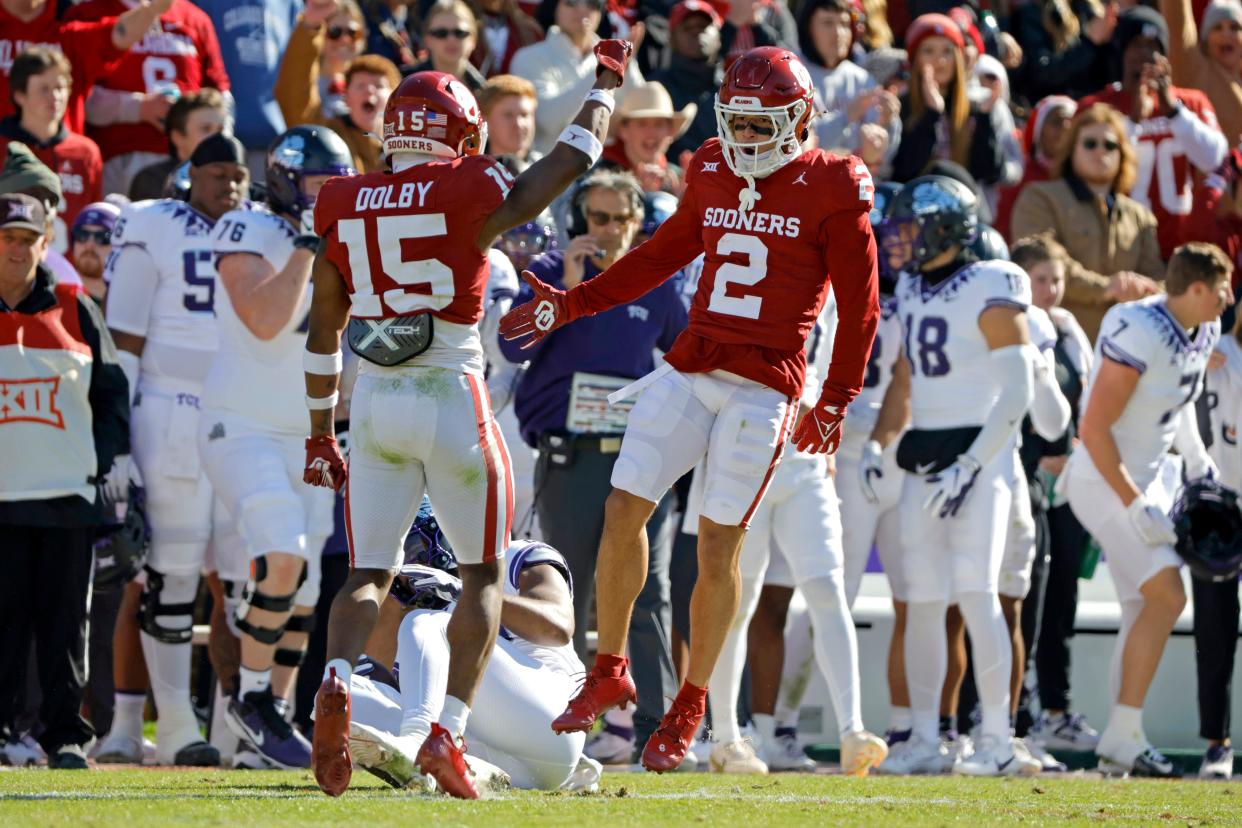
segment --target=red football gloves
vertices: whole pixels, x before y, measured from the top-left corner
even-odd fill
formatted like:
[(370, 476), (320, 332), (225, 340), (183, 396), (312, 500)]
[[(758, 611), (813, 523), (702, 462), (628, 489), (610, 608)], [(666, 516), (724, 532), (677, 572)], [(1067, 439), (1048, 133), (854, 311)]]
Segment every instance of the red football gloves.
[(307, 458), (303, 478), (306, 484), (314, 486), (329, 487), (339, 491), (346, 481), (346, 465), (337, 445), (336, 438), (328, 434), (315, 437), (307, 437), (306, 442)]
[(618, 87), (623, 85), (626, 68), (633, 52), (633, 45), (630, 41), (617, 39), (600, 40), (594, 47), (594, 53), (597, 59), (596, 78), (603, 70), (610, 70), (619, 76)]
[(829, 404), (822, 399), (804, 415), (792, 437), (792, 441), (797, 450), (815, 454), (822, 453), (833, 454), (839, 446), (841, 438), (841, 424), (846, 412), (846, 406)]
[(566, 291), (556, 288), (545, 283), (529, 271), (522, 271), (522, 278), (533, 290), (534, 296), (532, 300), (510, 310), (500, 321), (499, 332), (507, 341), (530, 337), (522, 346), (523, 349), (530, 348), (552, 331), (575, 319), (569, 310)]

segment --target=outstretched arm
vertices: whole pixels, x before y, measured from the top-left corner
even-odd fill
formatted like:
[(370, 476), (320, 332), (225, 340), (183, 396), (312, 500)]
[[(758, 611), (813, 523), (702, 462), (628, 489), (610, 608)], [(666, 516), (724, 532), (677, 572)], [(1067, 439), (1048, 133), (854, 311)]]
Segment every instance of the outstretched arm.
[[(322, 243), (312, 265), (313, 290), (306, 347), (307, 353), (328, 360), (339, 354), (342, 336), (349, 314), (351, 304), (342, 275), (336, 266), (324, 255)], [(306, 371), (305, 382), (307, 399), (331, 399), (337, 395), (340, 375), (339, 360), (334, 371), (318, 369)], [(332, 436), (334, 432), (333, 412), (336, 405), (310, 410), (311, 437)], [(307, 359), (308, 369), (315, 364), (314, 356)]]
[(151, 0), (147, 2), (143, 2), (118, 17), (112, 32), (112, 43), (117, 49), (127, 50), (133, 46), (143, 37), (160, 15), (169, 10), (173, 4), (173, 0)]
[(481, 252), (489, 249), (500, 234), (513, 227), (533, 219), (546, 209), (559, 194), (598, 160), (606, 136), (613, 107), (612, 90), (622, 85), (626, 66), (634, 48), (628, 41), (602, 40), (594, 47), (599, 64), (596, 81), (578, 115), (548, 154), (518, 176), (509, 194), (483, 225), (476, 243)]

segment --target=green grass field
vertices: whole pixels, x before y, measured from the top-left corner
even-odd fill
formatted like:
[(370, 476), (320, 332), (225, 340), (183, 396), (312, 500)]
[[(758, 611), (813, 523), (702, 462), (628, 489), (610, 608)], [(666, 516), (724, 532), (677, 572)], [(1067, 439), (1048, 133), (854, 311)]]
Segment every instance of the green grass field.
[(1242, 825), (1242, 785), (1191, 781), (1103, 780), (1082, 775), (1037, 779), (879, 778), (855, 779), (830, 775), (781, 775), (757, 778), (696, 774), (608, 774), (598, 795), (515, 792), (478, 803), (403, 793), (384, 787), (365, 773), (356, 773), (353, 789), (336, 801), (320, 794), (309, 773), (132, 769), (89, 772), (9, 771), (0, 773), (0, 826), (109, 826), (226, 825), (253, 828), (325, 825), (394, 826), (647, 825), (765, 826), (770, 825), (980, 825), (1023, 824)]

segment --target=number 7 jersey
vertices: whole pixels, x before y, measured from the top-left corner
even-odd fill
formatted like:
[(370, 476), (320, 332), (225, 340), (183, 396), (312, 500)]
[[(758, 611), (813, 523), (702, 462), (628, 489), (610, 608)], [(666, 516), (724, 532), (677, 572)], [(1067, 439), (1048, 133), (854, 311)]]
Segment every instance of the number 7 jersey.
[(353, 318), (379, 320), (429, 312), (435, 319), (432, 346), (409, 363), (461, 369), (482, 375), (483, 357), (477, 324), (483, 315), (489, 271), (487, 252), (478, 249), (477, 240), (484, 223), (508, 195), (514, 179), (506, 168), (489, 156), (467, 156), (444, 162), (426, 162), (398, 172), (380, 172), (330, 179), (318, 194), (315, 207), (315, 230), (326, 242), (325, 255), (343, 276), (351, 299)]

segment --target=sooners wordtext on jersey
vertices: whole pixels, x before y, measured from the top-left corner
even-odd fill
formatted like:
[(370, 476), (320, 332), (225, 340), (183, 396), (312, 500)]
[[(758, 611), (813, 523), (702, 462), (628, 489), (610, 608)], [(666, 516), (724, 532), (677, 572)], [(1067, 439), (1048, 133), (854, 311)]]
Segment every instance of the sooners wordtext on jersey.
[(756, 183), (760, 198), (751, 211), (739, 211), (739, 193), (746, 184), (726, 166), (719, 139), (711, 139), (693, 156), (686, 174), (687, 187), (681, 205), (648, 242), (626, 255), (606, 272), (568, 293), (576, 315), (592, 314), (638, 297), (703, 253), (706, 258), (690, 312), (689, 324), (665, 358), (673, 367), (688, 374), (723, 369), (796, 397), (801, 393), (806, 368), (805, 341), (826, 299), (830, 278), (840, 307), (840, 320), (828, 383), (843, 406), (860, 390), (878, 314), (876, 250), (869, 219), (874, 189), (870, 174), (861, 160), (810, 149)]
[(372, 173), (356, 177), (331, 179), (320, 192), (315, 207), (315, 231), (327, 241), (326, 254), (345, 279), (351, 297), (353, 318), (382, 319), (426, 312), (453, 324), (473, 325), (482, 317), (489, 270), (486, 251), (479, 250), (476, 241), (484, 222), (506, 197), (514, 180), (508, 170), (489, 156), (468, 156), (445, 162), (426, 162), (395, 173)]

